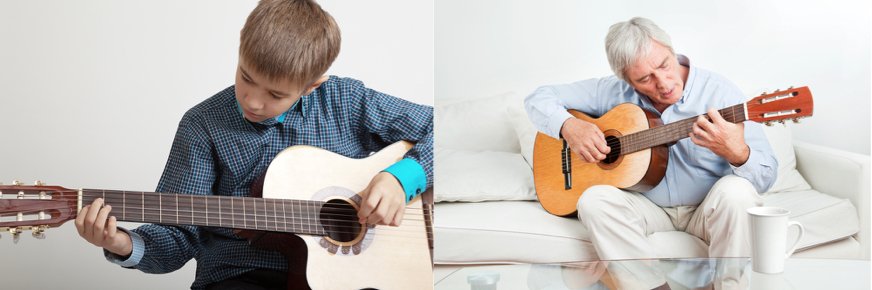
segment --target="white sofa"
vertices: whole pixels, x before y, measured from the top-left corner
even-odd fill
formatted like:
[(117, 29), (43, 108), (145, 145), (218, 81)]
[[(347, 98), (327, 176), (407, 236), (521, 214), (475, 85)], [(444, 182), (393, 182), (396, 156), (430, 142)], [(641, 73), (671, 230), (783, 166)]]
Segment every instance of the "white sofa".
[[(436, 274), (437, 281), (449, 269), (462, 265), (516, 263), (554, 263), (598, 259), (587, 234), (575, 217), (566, 218), (549, 215), (535, 200), (531, 167), (532, 146), (535, 132), (523, 111), (523, 97), (513, 92), (493, 97), (438, 105), (436, 109), (436, 157), (434, 233)], [(764, 194), (765, 204), (784, 207), (791, 211), (791, 219), (802, 223), (807, 230), (794, 257), (870, 259), (870, 190), (869, 186), (870, 156), (847, 152), (815, 145), (791, 141), (790, 125), (777, 124), (765, 130), (780, 163), (778, 179), (770, 192)], [(661, 257), (707, 257), (707, 245), (699, 239), (683, 232), (663, 232), (649, 236)]]

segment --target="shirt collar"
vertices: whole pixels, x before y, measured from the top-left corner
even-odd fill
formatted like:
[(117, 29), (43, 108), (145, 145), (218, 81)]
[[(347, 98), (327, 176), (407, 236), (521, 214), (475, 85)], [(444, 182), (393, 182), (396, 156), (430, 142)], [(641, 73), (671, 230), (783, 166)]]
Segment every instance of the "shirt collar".
[(687, 79), (684, 83), (683, 93), (681, 98), (678, 102), (683, 103), (687, 100), (686, 99), (693, 87), (694, 81), (696, 74), (696, 68), (690, 65), (690, 59), (684, 55), (676, 54), (677, 60), (680, 65), (688, 67), (688, 71), (689, 70)]
[[(291, 106), (291, 108), (287, 111), (274, 118), (270, 118), (260, 122), (254, 122), (262, 125), (270, 126), (283, 123), (290, 111), (294, 110), (298, 105), (301, 102), (302, 98), (301, 98)], [(236, 99), (237, 112), (241, 115), (244, 121), (245, 120), (243, 111), (240, 105)]]

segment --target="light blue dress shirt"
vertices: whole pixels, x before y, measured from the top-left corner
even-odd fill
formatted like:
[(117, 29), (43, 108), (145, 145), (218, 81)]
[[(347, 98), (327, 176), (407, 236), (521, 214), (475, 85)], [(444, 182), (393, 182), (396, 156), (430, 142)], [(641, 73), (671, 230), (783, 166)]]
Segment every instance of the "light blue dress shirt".
[[(686, 57), (678, 55), (679, 63), (690, 68), (681, 99), (659, 114), (648, 97), (640, 94), (626, 82), (614, 76), (579, 81), (569, 84), (544, 86), (537, 89), (525, 99), (525, 106), (529, 117), (536, 128), (549, 136), (559, 138), (560, 130), (566, 119), (573, 117), (565, 110), (574, 109), (596, 117), (600, 116), (621, 103), (632, 103), (660, 116), (664, 125), (703, 114), (710, 108), (719, 109), (746, 102), (746, 98), (737, 86), (722, 76), (690, 65)], [(667, 169), (663, 180), (653, 189), (643, 194), (660, 207), (695, 206), (701, 203), (715, 182), (725, 175), (734, 174), (750, 181), (758, 192), (764, 192), (774, 184), (777, 171), (777, 162), (760, 124), (746, 121), (744, 130), (745, 140), (752, 151), (746, 163), (739, 167), (734, 166), (708, 149), (695, 144), (687, 137), (668, 147), (669, 157)]]

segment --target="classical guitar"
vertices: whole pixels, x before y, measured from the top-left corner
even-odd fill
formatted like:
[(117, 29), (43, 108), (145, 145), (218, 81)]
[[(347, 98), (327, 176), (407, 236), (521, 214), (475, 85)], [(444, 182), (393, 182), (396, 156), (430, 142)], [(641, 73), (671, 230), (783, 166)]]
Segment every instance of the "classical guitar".
[(239, 235), (250, 239), (253, 245), (278, 250), (287, 256), (290, 267), (298, 265), (302, 255), (305, 278), (303, 282), (289, 270), (289, 289), (432, 289), (431, 230), (431, 208), (418, 197), (407, 205), (402, 223), (399, 227), (363, 225), (357, 221), (357, 211), (360, 198), (357, 194), (367, 186), (372, 176), (400, 159), (413, 145), (402, 140), (364, 159), (352, 159), (321, 149), (309, 146), (292, 146), (279, 153), (271, 163), (262, 179), (251, 191), (261, 193), (262, 197), (213, 196), (90, 189), (72, 190), (57, 186), (24, 186), (19, 183), (0, 186), (0, 230), (11, 232), (16, 240), (22, 231), (31, 230), (34, 237), (42, 237), (46, 229), (59, 226), (76, 217), (80, 209), (97, 198), (102, 198), (112, 207), (117, 219), (123, 221), (177, 225), (190, 225), (239, 229)]
[[(575, 214), (577, 201), (586, 189), (594, 185), (610, 185), (624, 189), (641, 192), (650, 190), (660, 182), (665, 173), (668, 160), (668, 145), (688, 136), (697, 117), (690, 118), (663, 125), (661, 120), (654, 114), (630, 103), (625, 103), (615, 107), (599, 118), (594, 118), (577, 111), (569, 110), (572, 115), (582, 120), (596, 124), (603, 133), (611, 151), (604, 160), (597, 163), (588, 163), (572, 152), (565, 140), (553, 138), (539, 131), (535, 140), (533, 162), (534, 183), (539, 202), (549, 212), (555, 215), (566, 216)], [(761, 122), (770, 125), (775, 121), (784, 122), (787, 118), (796, 121), (800, 118), (811, 116), (813, 111), (812, 95), (807, 87), (800, 87), (758, 96), (745, 103), (718, 110), (726, 121), (737, 123), (747, 121)]]

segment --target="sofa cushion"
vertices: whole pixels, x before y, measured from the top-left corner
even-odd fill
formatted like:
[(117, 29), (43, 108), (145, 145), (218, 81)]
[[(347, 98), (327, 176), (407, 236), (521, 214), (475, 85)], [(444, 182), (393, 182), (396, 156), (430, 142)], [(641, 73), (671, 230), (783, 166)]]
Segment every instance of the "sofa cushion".
[(516, 134), (519, 142), (520, 152), (530, 167), (532, 168), (533, 160), (533, 149), (535, 142), (537, 131), (528, 117), (524, 105), (524, 99), (520, 97), (506, 98), (506, 115)]
[[(435, 262), (439, 264), (465, 264), (518, 262), (525, 263), (555, 263), (562, 262), (596, 260), (597, 256), (592, 244), (588, 240), (588, 233), (577, 219), (560, 217), (549, 214), (535, 201), (502, 201), (500, 202), (466, 203), (438, 203), (435, 210), (434, 229)], [(664, 232), (654, 234), (649, 237), (656, 248), (660, 257), (703, 257), (707, 255), (705, 244), (701, 240), (682, 232)]]
[(516, 134), (506, 116), (506, 99), (514, 98), (513, 92), (490, 97), (468, 100), (446, 104), (438, 104), (435, 108), (435, 118), (434, 122), (435, 128), (435, 147), (462, 150), (485, 150), (511, 152), (518, 153), (520, 149)]
[(532, 172), (520, 154), (504, 152), (455, 150), (443, 148), (437, 148), (434, 162), (439, 165), (435, 167), (434, 189), (436, 201), (457, 201), (476, 202), (492, 200), (535, 200), (535, 195)]
[[(536, 201), (503, 201), (476, 203), (436, 203), (434, 225), (435, 263), (452, 264), (521, 262), (526, 263), (550, 263), (591, 260), (597, 257), (587, 232), (576, 218), (564, 218), (548, 214)], [(847, 200), (837, 198), (811, 190), (780, 193), (764, 196), (765, 205), (784, 207), (791, 211), (791, 220), (799, 221), (805, 228), (805, 234), (797, 248), (801, 250), (845, 239), (859, 231), (857, 210)], [(673, 231), (655, 233), (649, 237), (659, 257), (707, 257), (707, 246), (699, 239), (683, 232)], [(789, 232), (788, 237), (794, 237), (797, 233)]]
[(796, 169), (796, 157), (792, 142), (791, 128), (785, 124), (775, 124), (771, 126), (762, 126), (778, 162), (778, 171), (775, 183), (771, 187), (767, 192), (799, 191), (812, 189), (806, 181)]
[[(764, 196), (764, 202), (766, 206), (773, 206), (782, 207), (790, 211), (790, 220), (800, 222), (806, 231), (797, 246), (798, 251), (818, 245), (842, 239), (856, 234), (859, 230), (859, 217), (856, 209), (849, 200), (838, 198), (812, 190), (784, 192)], [(797, 233), (796, 227), (790, 227), (788, 234), (788, 241), (792, 242)]]

